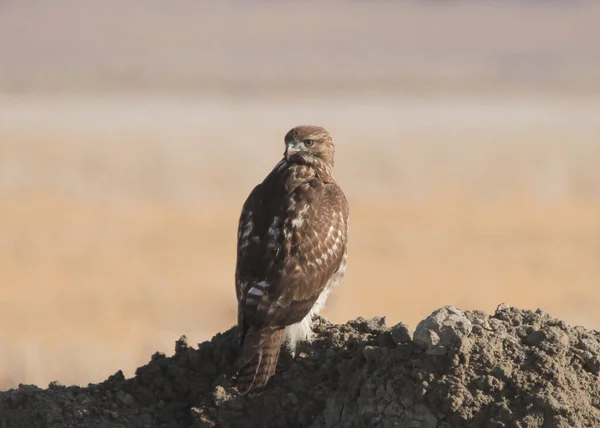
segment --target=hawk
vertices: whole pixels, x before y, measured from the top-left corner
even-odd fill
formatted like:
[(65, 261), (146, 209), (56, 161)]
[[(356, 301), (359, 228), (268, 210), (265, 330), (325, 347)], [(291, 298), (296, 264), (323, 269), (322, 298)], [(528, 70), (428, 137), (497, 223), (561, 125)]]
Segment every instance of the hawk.
[(261, 392), (274, 373), (282, 345), (285, 341), (293, 356), (297, 341), (310, 341), (312, 334), (312, 319), (323, 307), (329, 293), (342, 279), (346, 268), (349, 207), (345, 196), (332, 175), (334, 163), (334, 146), (331, 136), (324, 128), (315, 126), (299, 126), (286, 133), (284, 156), (265, 179), (253, 189), (243, 206), (239, 222), (235, 279), (238, 304), (238, 324), (241, 334), (241, 352), (238, 364), (238, 391), (243, 394)]

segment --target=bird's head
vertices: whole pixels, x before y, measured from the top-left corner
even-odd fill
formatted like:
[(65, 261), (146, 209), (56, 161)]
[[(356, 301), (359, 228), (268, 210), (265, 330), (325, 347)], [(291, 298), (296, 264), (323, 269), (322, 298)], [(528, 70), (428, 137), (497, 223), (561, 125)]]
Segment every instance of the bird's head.
[(318, 161), (321, 161), (331, 168), (334, 163), (334, 145), (331, 136), (324, 128), (317, 126), (311, 126), (303, 125), (292, 129), (285, 135), (285, 144), (286, 148), (284, 153), (285, 159), (289, 162), (305, 163), (312, 164)]

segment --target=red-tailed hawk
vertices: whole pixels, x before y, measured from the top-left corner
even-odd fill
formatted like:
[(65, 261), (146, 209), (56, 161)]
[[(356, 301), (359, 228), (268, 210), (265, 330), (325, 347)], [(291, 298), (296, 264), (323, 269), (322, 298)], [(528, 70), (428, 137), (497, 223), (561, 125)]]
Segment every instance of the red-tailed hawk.
[(332, 175), (334, 160), (334, 145), (330, 135), (325, 129), (315, 126), (299, 126), (289, 131), (285, 137), (285, 155), (262, 183), (255, 187), (244, 204), (239, 222), (236, 275), (236, 293), (238, 301), (238, 323), (241, 333), (242, 343), (238, 374), (238, 389), (241, 393), (260, 392), (274, 373), (282, 344), (285, 339), (293, 355), (297, 341), (312, 339), (312, 318), (324, 306), (328, 293), (341, 281), (345, 271), (348, 224), (348, 204), (344, 194)]

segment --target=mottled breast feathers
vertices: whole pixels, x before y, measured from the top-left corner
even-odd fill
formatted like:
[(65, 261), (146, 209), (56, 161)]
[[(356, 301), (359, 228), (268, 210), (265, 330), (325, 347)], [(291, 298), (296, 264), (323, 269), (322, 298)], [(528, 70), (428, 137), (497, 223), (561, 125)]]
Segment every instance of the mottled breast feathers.
[[(236, 271), (236, 280), (238, 300), (246, 298), (246, 305), (240, 305), (240, 315), (247, 324), (257, 326), (285, 326), (300, 321), (308, 312), (332, 275), (339, 267), (345, 252), (348, 208), (345, 196), (328, 172), (304, 165), (289, 164), (283, 159), (265, 180), (255, 188), (245, 203), (240, 220), (238, 232), (238, 261)], [(265, 283), (257, 287), (254, 283)]]

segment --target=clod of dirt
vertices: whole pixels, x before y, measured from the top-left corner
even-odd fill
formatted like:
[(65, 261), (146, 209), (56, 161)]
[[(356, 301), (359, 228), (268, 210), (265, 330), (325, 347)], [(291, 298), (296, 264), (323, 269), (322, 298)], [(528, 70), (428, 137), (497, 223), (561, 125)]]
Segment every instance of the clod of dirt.
[(414, 342), (419, 345), (426, 348), (428, 354), (435, 355), (445, 354), (450, 349), (460, 343), (461, 339), (469, 334), (472, 329), (472, 323), (460, 310), (454, 307), (444, 307), (435, 311), (427, 318), (419, 323), (414, 334)]
[(477, 311), (462, 311), (451, 307), (441, 308), (419, 324), (412, 340), (409, 328), (402, 323), (388, 329), (384, 318), (360, 319), (336, 326), (323, 320), (317, 324), (314, 343), (302, 345), (295, 359), (283, 354), (276, 374), (265, 393), (256, 397), (240, 396), (233, 387), (234, 381), (230, 375), (237, 352), (237, 330), (233, 328), (194, 349), (182, 338), (176, 343), (174, 356), (168, 358), (158, 352), (128, 380), (120, 371), (102, 383), (83, 388), (61, 386), (53, 382), (46, 390), (20, 384), (18, 389), (0, 393), (0, 428), (66, 427), (193, 428), (218, 427), (476, 427), (600, 427), (600, 332), (570, 327), (539, 310), (534, 312), (501, 305), (493, 316)]

